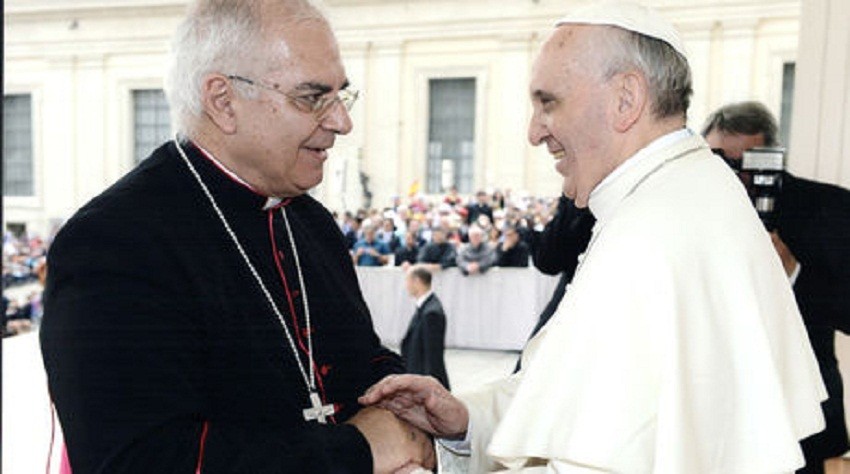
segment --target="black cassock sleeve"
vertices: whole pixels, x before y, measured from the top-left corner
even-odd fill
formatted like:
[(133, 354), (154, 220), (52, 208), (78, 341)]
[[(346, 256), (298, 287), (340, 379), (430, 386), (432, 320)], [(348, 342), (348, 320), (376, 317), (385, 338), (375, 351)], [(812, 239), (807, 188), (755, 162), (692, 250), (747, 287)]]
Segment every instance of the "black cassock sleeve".
[(552, 220), (545, 226), (544, 230), (534, 236), (532, 254), (534, 265), (542, 272), (550, 275), (554, 275), (564, 272), (568, 273), (568, 279), (572, 278), (578, 263), (577, 258), (587, 247), (595, 220), (587, 208), (577, 208), (572, 201), (562, 195), (559, 199), (557, 211)]

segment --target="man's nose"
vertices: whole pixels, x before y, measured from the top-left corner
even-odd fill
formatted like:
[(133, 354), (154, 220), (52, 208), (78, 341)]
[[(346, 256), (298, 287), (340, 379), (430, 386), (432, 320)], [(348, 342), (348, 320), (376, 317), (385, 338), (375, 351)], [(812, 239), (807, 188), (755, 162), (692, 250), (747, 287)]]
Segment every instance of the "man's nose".
[(335, 101), (331, 106), (331, 109), (327, 112), (326, 116), (322, 118), (321, 124), (323, 128), (332, 131), (337, 134), (344, 135), (349, 134), (353, 127), (353, 123), (348, 110), (343, 103), (339, 101)]
[(540, 122), (535, 113), (532, 117), (529, 123), (528, 132), (528, 140), (533, 146), (537, 146), (541, 144), (543, 140), (548, 134), (546, 127)]

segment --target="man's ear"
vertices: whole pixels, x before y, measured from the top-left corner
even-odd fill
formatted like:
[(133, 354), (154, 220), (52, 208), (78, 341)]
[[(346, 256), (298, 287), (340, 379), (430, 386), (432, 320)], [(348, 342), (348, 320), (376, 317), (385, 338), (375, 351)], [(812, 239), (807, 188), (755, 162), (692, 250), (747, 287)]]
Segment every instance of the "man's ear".
[(645, 76), (637, 71), (627, 71), (616, 75), (613, 79), (615, 88), (614, 92), (615, 96), (614, 126), (616, 131), (621, 133), (627, 131), (648, 111), (649, 101), (649, 89)]
[(234, 106), (233, 102), (235, 94), (232, 84), (225, 76), (218, 74), (212, 74), (205, 76), (203, 81), (201, 90), (203, 111), (210, 121), (218, 127), (224, 134), (229, 135), (236, 132), (236, 120)]

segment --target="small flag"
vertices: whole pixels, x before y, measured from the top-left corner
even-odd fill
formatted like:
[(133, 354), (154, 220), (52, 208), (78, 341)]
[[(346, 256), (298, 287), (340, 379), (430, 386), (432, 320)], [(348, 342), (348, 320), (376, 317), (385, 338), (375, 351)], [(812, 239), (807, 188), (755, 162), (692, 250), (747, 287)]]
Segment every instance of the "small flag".
[(421, 186), (419, 181), (417, 178), (410, 186), (408, 190), (408, 197), (412, 197), (418, 194), (420, 190)]

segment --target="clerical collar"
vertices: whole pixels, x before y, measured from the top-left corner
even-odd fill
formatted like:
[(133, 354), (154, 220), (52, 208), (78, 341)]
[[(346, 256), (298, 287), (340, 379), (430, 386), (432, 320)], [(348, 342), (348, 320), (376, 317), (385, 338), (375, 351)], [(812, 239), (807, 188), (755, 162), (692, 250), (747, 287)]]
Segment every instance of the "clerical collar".
[(707, 147), (703, 139), (688, 129), (683, 129), (665, 135), (655, 140), (628, 159), (604, 179), (591, 193), (588, 204), (592, 213), (596, 217), (597, 221), (604, 220), (623, 198), (634, 190), (642, 180), (669, 159), (680, 157), (698, 148)]
[[(206, 158), (229, 178), (245, 187), (254, 193), (260, 195), (264, 195), (249, 183), (240, 177), (234, 172), (228, 168), (221, 162), (210, 152), (194, 142), (192, 143), (201, 153)], [(262, 208), (263, 211), (279, 206), (284, 200), (277, 197), (266, 197), (266, 200)]]
[(687, 136), (694, 135), (691, 130), (684, 128), (664, 135), (654, 140), (622, 163), (601, 181), (591, 192), (590, 196), (592, 197), (620, 175), (633, 166), (650, 156), (657, 151)]
[(433, 294), (433, 290), (429, 290), (419, 298), (416, 301), (416, 306), (417, 308), (421, 308), (425, 301)]

